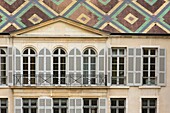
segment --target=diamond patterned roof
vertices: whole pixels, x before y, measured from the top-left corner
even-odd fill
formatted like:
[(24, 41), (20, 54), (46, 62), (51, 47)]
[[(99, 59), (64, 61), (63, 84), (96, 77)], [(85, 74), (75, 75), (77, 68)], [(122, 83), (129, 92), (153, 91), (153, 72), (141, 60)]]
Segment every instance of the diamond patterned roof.
[(48, 20), (61, 16), (87, 25), (95, 28), (111, 32), (112, 33), (136, 33), (169, 34), (170, 32), (170, 0), (0, 0), (0, 33), (6, 33), (14, 31), (35, 25)]

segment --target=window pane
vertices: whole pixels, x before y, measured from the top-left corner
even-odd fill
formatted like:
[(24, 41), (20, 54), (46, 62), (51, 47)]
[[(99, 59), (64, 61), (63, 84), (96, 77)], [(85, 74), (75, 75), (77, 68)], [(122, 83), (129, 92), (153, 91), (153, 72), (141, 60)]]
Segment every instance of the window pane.
[(143, 52), (144, 55), (148, 55), (148, 53), (149, 53), (147, 49), (144, 49)]
[(29, 113), (29, 112), (28, 108), (24, 108), (23, 111), (23, 113)]
[(61, 54), (65, 54), (65, 51), (61, 49)]
[(31, 111), (31, 113), (36, 113), (36, 108), (32, 108)]
[(154, 108), (150, 108), (149, 112), (150, 111), (149, 113), (156, 113), (156, 109)]
[(151, 57), (153, 58), (150, 58), (150, 62), (153, 63), (155, 63), (155, 57)]
[(113, 100), (112, 98), (111, 102), (111, 106), (116, 106), (116, 100)]
[(61, 63), (65, 63), (66, 61), (65, 62), (65, 57), (61, 57)]
[(95, 51), (91, 49), (91, 54), (95, 54)]
[(65, 99), (61, 99), (61, 104), (62, 106), (66, 106), (67, 104), (67, 100)]
[(6, 57), (1, 57), (1, 63), (6, 63)]
[(1, 99), (1, 106), (7, 106), (7, 99)]
[(119, 113), (124, 113), (124, 109), (119, 109), (119, 111), (118, 109)]
[(156, 106), (155, 99), (150, 99), (150, 106)]
[(124, 58), (119, 58), (119, 62), (122, 63), (124, 63)]
[(55, 99), (53, 100), (54, 106), (59, 106), (59, 99)]
[(148, 63), (148, 58), (144, 57), (143, 60), (144, 63)]
[(143, 108), (142, 111), (142, 113), (148, 113), (147, 110), (148, 109)]
[(124, 70), (124, 65), (119, 65), (119, 70)]
[(31, 57), (30, 59), (31, 63), (35, 63), (35, 57)]
[(113, 55), (117, 55), (117, 49), (112, 49), (112, 53)]
[(156, 55), (156, 51), (155, 50), (151, 50), (150, 53), (152, 55)]
[(117, 76), (117, 72), (115, 71), (113, 71), (112, 74), (113, 77), (116, 77)]
[(92, 108), (91, 111), (91, 113), (97, 113), (97, 108)]
[(28, 63), (28, 57), (23, 57), (23, 63)]
[(83, 63), (88, 63), (88, 57), (83, 57)]
[(119, 100), (119, 106), (124, 106), (124, 100)]
[(84, 100), (84, 104), (85, 106), (89, 106), (89, 100), (85, 99)]
[(7, 113), (7, 109), (5, 108), (1, 108), (1, 113)]
[(88, 108), (84, 108), (84, 112), (82, 113), (90, 113)]
[(117, 70), (117, 65), (112, 65), (112, 70)]
[(36, 106), (36, 104), (37, 100), (33, 99), (31, 101), (31, 106)]
[(53, 57), (53, 63), (58, 63), (58, 57)]
[(54, 51), (54, 54), (58, 54), (58, 49)]
[(119, 55), (124, 55), (124, 49), (119, 49)]
[(35, 53), (31, 48), (30, 53), (31, 54), (35, 54)]
[(28, 54), (28, 49), (26, 49), (23, 54)]
[(91, 63), (95, 63), (95, 57), (91, 57)]
[(116, 113), (116, 109), (111, 109), (111, 113)]
[(112, 59), (112, 63), (117, 63), (117, 58), (113, 57)]
[(28, 106), (29, 105), (28, 100), (29, 99), (23, 99), (23, 106)]
[(67, 113), (67, 109), (66, 108), (62, 108), (61, 111), (61, 113)]
[(88, 50), (87, 49), (84, 53), (84, 54), (88, 54)]
[(59, 113), (59, 109), (58, 108), (54, 108), (54, 113)]
[(97, 106), (97, 99), (92, 99), (92, 101), (91, 102), (93, 103), (91, 103), (93, 107), (94, 106)]

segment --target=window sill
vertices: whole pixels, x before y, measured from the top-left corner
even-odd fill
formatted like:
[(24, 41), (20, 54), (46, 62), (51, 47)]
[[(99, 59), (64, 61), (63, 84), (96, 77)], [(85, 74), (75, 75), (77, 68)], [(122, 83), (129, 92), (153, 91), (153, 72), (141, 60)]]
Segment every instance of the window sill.
[(139, 89), (160, 89), (162, 87), (160, 86), (139, 86)]
[(131, 87), (127, 86), (110, 86), (110, 88), (117, 89), (129, 89)]

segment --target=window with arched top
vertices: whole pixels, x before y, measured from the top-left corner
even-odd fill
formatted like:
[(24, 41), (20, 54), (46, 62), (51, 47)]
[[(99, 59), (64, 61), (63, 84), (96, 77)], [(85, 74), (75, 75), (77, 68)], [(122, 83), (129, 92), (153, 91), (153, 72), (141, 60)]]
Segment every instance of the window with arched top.
[(32, 48), (28, 48), (24, 50), (23, 55), (23, 84), (35, 84), (36, 82), (35, 83), (36, 71), (36, 53)]
[(95, 84), (96, 82), (96, 55), (97, 57), (95, 50), (92, 48), (88, 48), (84, 51), (83, 56), (83, 84)]
[(53, 84), (65, 84), (66, 82), (66, 54), (65, 50), (61, 48), (58, 48), (54, 51), (53, 56)]
[(0, 82), (1, 86), (2, 84), (6, 84), (6, 52), (2, 49), (0, 49)]

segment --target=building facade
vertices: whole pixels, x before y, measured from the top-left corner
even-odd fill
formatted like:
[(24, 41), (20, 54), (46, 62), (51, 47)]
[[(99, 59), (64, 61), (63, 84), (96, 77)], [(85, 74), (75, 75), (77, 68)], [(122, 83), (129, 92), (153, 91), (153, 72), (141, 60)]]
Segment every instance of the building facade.
[(110, 33), (95, 29), (82, 24), (60, 17), (40, 24), (5, 35), (0, 35), (0, 79), (0, 113), (169, 113), (170, 103), (169, 105), (170, 83), (169, 71), (168, 69), (170, 64), (169, 57), (170, 50), (169, 46), (170, 38), (169, 36), (150, 36), (110, 35)]

